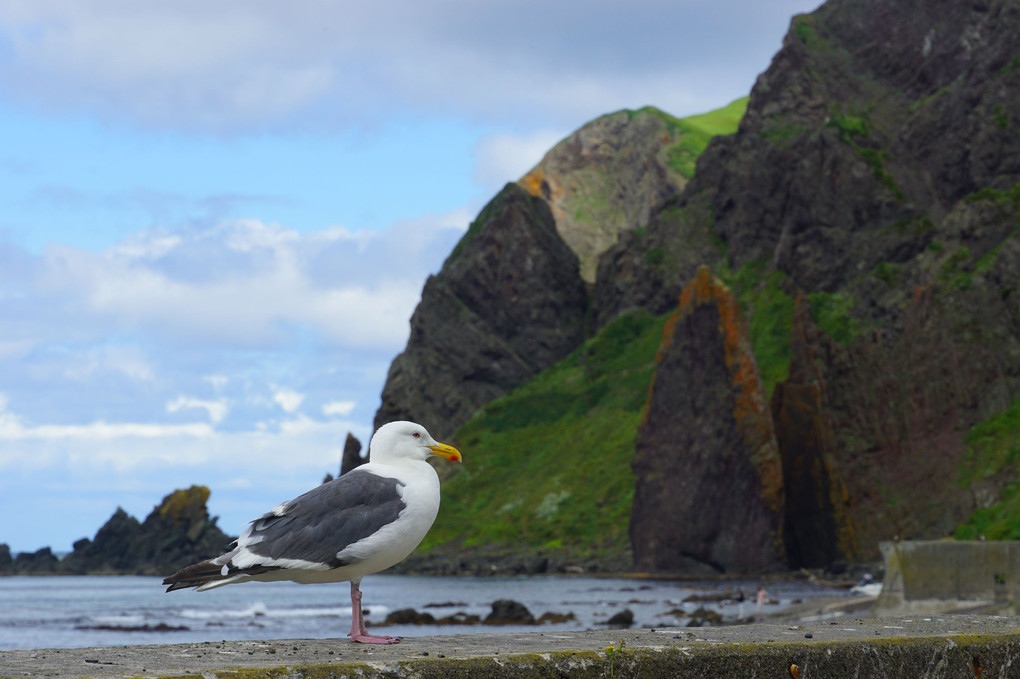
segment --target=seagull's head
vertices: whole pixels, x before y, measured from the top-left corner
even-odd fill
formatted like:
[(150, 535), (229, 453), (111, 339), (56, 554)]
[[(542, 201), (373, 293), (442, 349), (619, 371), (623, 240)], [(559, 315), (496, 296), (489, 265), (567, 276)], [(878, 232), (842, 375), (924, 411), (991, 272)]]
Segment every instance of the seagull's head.
[(399, 421), (385, 424), (376, 431), (370, 443), (370, 461), (383, 463), (406, 459), (423, 461), (432, 456), (437, 456), (451, 461), (462, 462), (462, 456), (456, 448), (436, 441), (423, 426), (411, 422)]

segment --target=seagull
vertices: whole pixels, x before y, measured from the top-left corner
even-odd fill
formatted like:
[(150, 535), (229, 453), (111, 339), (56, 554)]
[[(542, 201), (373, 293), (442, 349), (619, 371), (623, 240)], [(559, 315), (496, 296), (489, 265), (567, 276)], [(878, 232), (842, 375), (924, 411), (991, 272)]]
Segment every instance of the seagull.
[(191, 565), (164, 579), (167, 591), (195, 587), (199, 592), (237, 582), (290, 580), (300, 583), (350, 582), (352, 613), (350, 637), (354, 642), (373, 644), (398, 644), (400, 637), (371, 635), (366, 630), (361, 603), (360, 583), (365, 575), (379, 572), (405, 559), (420, 543), (437, 517), (440, 500), (440, 481), (434, 468), (426, 461), (431, 455), (461, 463), (462, 457), (456, 448), (436, 441), (422, 425), (403, 421), (380, 426), (370, 442), (368, 463), (278, 506), (248, 524), (230, 551), (219, 556)]

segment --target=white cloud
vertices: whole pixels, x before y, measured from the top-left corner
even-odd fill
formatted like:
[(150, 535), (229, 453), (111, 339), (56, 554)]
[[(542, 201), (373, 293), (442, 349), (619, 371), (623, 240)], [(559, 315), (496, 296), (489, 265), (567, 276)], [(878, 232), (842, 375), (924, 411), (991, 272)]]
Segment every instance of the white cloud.
[(206, 411), (211, 422), (218, 423), (222, 421), (226, 416), (229, 410), (229, 404), (224, 399), (213, 401), (181, 396), (167, 403), (166, 408), (167, 412), (173, 413), (188, 409), (201, 409)]
[(0, 414), (0, 441), (48, 440), (110, 441), (116, 439), (152, 439), (172, 437), (209, 437), (213, 432), (212, 428), (206, 423), (190, 423), (175, 425), (144, 423), (109, 423), (102, 420), (83, 425), (25, 425), (20, 418), (13, 414), (7, 412)]
[(475, 177), (478, 182), (491, 190), (497, 190), (508, 182), (516, 181), (538, 163), (546, 153), (559, 141), (566, 137), (565, 133), (550, 131), (539, 131), (530, 134), (518, 135), (504, 133), (489, 135), (480, 141), (475, 152), (476, 162)]
[(294, 413), (299, 409), (305, 398), (304, 394), (302, 394), (292, 389), (283, 387), (285, 388), (277, 388), (273, 395), (273, 399), (286, 413)]
[(322, 405), (322, 411), (324, 415), (331, 416), (347, 416), (352, 413), (356, 405), (356, 401), (332, 401)]
[[(98, 253), (62, 246), (48, 247), (34, 274), (35, 299), (50, 303), (34, 312), (44, 319), (51, 312), (61, 328), (52, 327), (54, 336), (64, 334), (71, 318), (76, 332), (87, 333), (93, 329), (140, 332), (182, 342), (210, 342), (253, 347), (275, 346), (291, 328), (304, 328), (339, 346), (399, 350), (406, 338), (409, 317), (419, 298), (423, 279), (440, 265), (469, 221), (466, 209), (398, 224), (388, 230), (351, 232), (337, 228), (308, 234), (255, 220), (230, 221), (202, 231), (183, 230), (172, 235), (159, 231), (139, 233), (123, 244)], [(144, 362), (121, 355), (117, 366), (110, 351), (103, 360), (138, 379), (147, 377)]]
[(562, 2), (554, 6), (534, 0), (509, 3), (403, 1), (360, 5), (314, 2), (285, 5), (267, 1), (226, 0), (212, 4), (189, 0), (159, 4), (96, 0), (78, 4), (53, 0), (26, 0), (0, 3), (0, 30), (6, 55), (0, 66), (0, 86), (14, 97), (63, 109), (98, 111), (104, 115), (158, 126), (223, 130), (278, 125), (281, 120), (371, 126), (383, 115), (398, 110), (505, 119), (524, 116), (574, 124), (609, 110), (655, 103), (679, 114), (698, 112), (691, 98), (716, 104), (743, 95), (779, 46), (792, 14), (814, 8), (816, 0), (669, 2), (663, 0)]

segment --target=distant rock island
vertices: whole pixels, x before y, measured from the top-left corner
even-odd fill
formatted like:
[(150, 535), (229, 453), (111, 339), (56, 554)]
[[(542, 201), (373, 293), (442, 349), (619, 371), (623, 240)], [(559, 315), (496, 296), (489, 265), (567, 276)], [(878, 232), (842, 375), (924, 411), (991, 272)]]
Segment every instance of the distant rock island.
[(203, 486), (194, 485), (189, 488), (172, 492), (141, 522), (119, 507), (92, 539), (84, 538), (75, 542), (71, 553), (60, 559), (47, 546), (35, 552), (22, 552), (13, 557), (7, 544), (0, 544), (0, 574), (140, 574), (165, 575), (194, 562), (221, 552), (233, 539), (217, 527), (217, 517), (210, 517), (207, 507), (210, 490)]

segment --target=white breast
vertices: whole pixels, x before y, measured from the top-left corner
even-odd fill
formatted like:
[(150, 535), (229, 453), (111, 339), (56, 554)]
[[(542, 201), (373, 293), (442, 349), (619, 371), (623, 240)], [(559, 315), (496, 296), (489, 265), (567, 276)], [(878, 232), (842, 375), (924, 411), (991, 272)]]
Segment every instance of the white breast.
[(397, 520), (339, 552), (338, 557), (343, 560), (350, 560), (358, 562), (342, 569), (348, 573), (365, 575), (386, 569), (407, 557), (420, 543), (431, 527), (437, 515), (440, 502), (440, 484), (436, 472), (427, 462), (407, 460), (396, 464), (384, 464), (370, 463), (360, 468), (380, 475), (398, 479), (403, 485), (398, 489), (406, 506)]

